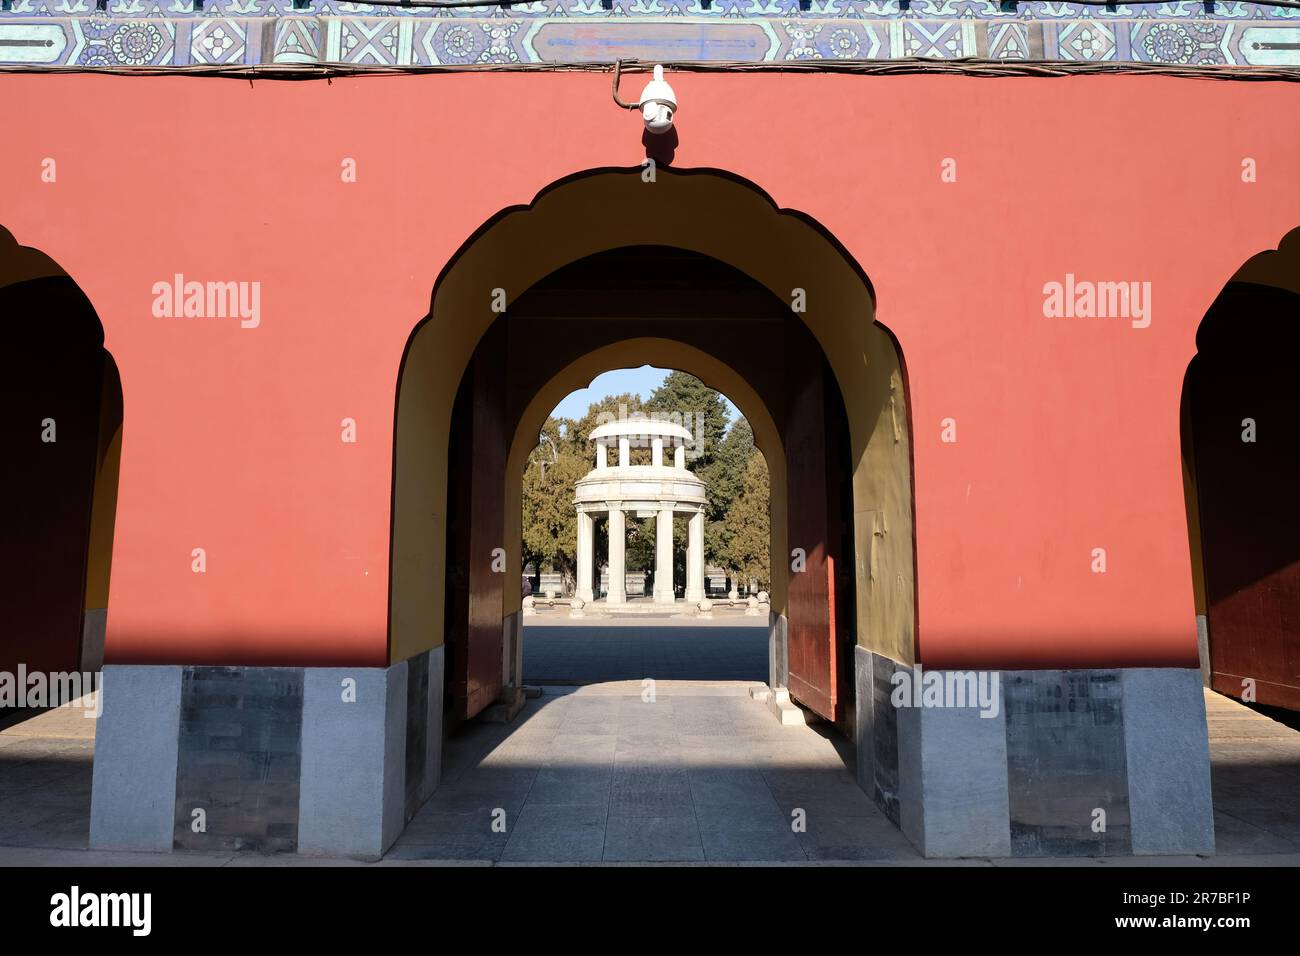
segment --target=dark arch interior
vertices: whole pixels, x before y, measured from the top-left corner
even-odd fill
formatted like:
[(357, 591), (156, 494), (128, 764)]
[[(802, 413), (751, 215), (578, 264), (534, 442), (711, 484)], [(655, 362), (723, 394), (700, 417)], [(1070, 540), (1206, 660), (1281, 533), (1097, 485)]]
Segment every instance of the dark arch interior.
[(3, 410), (0, 439), (7, 451), (7, 467), (0, 469), (0, 481), (6, 506), (5, 531), (0, 547), (0, 574), (12, 586), (8, 625), (0, 638), (0, 671), (14, 671), (21, 663), (29, 671), (56, 672), (98, 668), (101, 659), (114, 493), (101, 493), (96, 514), (96, 488), (101, 475), (116, 492), (116, 460), (109, 451), (123, 419), (120, 381), (112, 357), (103, 349), (103, 329), (90, 302), (70, 278), (59, 276), (14, 282), (0, 288), (0, 316), (4, 316), (5, 345), (0, 376), (0, 406)]
[(508, 576), (490, 573), (478, 558), (498, 546), (503, 533), (504, 471), (510, 441), (531, 399), (561, 370), (588, 352), (625, 339), (649, 336), (677, 340), (719, 358), (743, 377), (758, 393), (786, 442), (790, 541), (807, 552), (814, 573), (791, 576), (788, 662), (792, 689), (799, 674), (810, 677), (799, 693), (828, 717), (843, 719), (852, 691), (853, 608), (852, 475), (847, 417), (835, 378), (816, 338), (787, 304), (744, 273), (705, 255), (662, 246), (633, 246), (611, 250), (571, 263), (541, 280), (516, 299), (481, 339), (462, 379), (453, 412), (449, 457), (447, 588), (445, 607), (447, 704), (451, 720), (465, 720), (490, 705), (500, 691), (502, 653), (501, 588)]
[(1244, 282), (1231, 282), (1215, 302), (1197, 333), (1198, 352), (1188, 369), (1184, 389), (1184, 446), (1195, 478), (1211, 677), (1215, 689), (1240, 698), (1245, 678), (1255, 680), (1258, 702), (1300, 710), (1300, 374), (1300, 296), (1287, 290)]
[(557, 353), (553, 362), (520, 362), (511, 368), (509, 413), (516, 423), (536, 392), (560, 369), (590, 351), (621, 340), (649, 335), (685, 342), (722, 359), (743, 375), (763, 398), (779, 428), (783, 425), (782, 366), (772, 359), (770, 344), (791, 323), (811, 339), (811, 335), (785, 304), (748, 275), (713, 258), (685, 250), (658, 246), (634, 246), (611, 250), (576, 261), (543, 278), (512, 303), (506, 319), (512, 328), (512, 343), (542, 343)]

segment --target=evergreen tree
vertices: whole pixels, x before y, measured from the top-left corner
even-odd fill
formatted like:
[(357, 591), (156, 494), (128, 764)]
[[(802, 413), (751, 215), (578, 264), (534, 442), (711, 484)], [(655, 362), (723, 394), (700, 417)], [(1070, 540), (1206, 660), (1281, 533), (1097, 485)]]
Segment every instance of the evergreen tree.
[(645, 404), (645, 410), (654, 417), (680, 424), (692, 433), (693, 440), (687, 449), (688, 466), (696, 472), (712, 463), (717, 456), (727, 431), (730, 418), (725, 400), (721, 394), (690, 374), (679, 371), (671, 371)]
[(522, 483), (522, 555), (524, 564), (533, 563), (539, 572), (549, 567), (560, 572), (567, 592), (576, 576), (577, 517), (573, 502), (575, 484), (591, 467), (574, 448), (572, 422), (551, 417), (547, 420), (539, 437), (539, 443), (529, 457)]
[(755, 582), (760, 590), (770, 588), (770, 514), (769, 509), (770, 489), (768, 469), (761, 453), (754, 449), (749, 457), (744, 471), (741, 490), (733, 504), (728, 517), (731, 531), (727, 564), (735, 571), (741, 583)]
[(683, 425), (692, 435), (692, 441), (687, 448), (687, 467), (707, 484), (709, 500), (705, 518), (705, 562), (716, 564), (725, 559), (726, 545), (726, 531), (723, 519), (731, 500), (726, 493), (729, 486), (722, 450), (730, 418), (725, 400), (721, 394), (690, 374), (672, 370), (646, 404), (646, 409), (654, 416)]

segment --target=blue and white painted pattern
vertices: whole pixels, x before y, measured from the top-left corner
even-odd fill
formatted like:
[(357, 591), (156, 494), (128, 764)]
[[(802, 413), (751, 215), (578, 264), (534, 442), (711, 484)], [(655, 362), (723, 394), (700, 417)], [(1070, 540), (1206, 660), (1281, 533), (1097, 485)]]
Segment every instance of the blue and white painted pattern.
[(1032, 0), (1007, 10), (988, 0), (914, 0), (901, 12), (898, 0), (815, 0), (803, 11), (798, 0), (718, 0), (704, 7), (701, 0), (613, 0), (609, 11), (597, 0), (546, 0), (503, 8), (437, 9), (385, 7), (331, 0), (313, 0), (306, 9), (294, 9), (292, 0), (208, 0), (196, 11), (191, 0), (109, 0), (107, 11), (95, 11), (94, 0), (11, 0), (12, 9), (0, 13), (0, 63), (83, 67), (293, 64), (404, 66), (495, 64), (608, 63), (619, 58), (668, 62), (713, 61), (765, 62), (970, 57), (1071, 62), (1129, 62), (1203, 66), (1225, 65), (1300, 66), (1300, 11), (1245, 3), (1181, 2), (1108, 8)]
[[(1027, 0), (1006, 11), (997, 0), (912, 0), (907, 10), (900, 10), (899, 0), (813, 0), (804, 11), (799, 0), (715, 0), (706, 6), (701, 0), (612, 0), (611, 9), (605, 9), (599, 0), (545, 0), (517, 3), (506, 10), (484, 7), (450, 9), (404, 8), (330, 0), (310, 0), (304, 9), (295, 8), (292, 0), (206, 0), (198, 11), (191, 0), (108, 0), (107, 13), (118, 18), (166, 18), (318, 16), (486, 19), (496, 15), (515, 19), (584, 18), (601, 19), (686, 17), (700, 19), (897, 19), (940, 20), (961, 19), (1018, 20), (1149, 19), (1279, 20), (1300, 23), (1300, 10), (1272, 7), (1248, 2), (1215, 2), (1208, 5), (1202, 0), (1185, 0), (1156, 4), (1118, 4), (1114, 10), (1074, 3)], [(12, 10), (5, 15), (47, 17), (89, 16), (95, 12), (95, 0), (12, 0)]]

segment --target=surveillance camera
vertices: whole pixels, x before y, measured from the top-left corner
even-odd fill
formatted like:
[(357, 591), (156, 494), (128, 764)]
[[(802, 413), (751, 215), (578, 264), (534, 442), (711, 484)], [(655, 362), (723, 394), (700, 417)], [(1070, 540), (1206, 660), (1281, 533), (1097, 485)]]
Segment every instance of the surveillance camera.
[(638, 104), (646, 130), (656, 134), (661, 134), (671, 129), (677, 106), (676, 96), (672, 88), (663, 78), (663, 66), (655, 65), (653, 73), (653, 78), (645, 87), (640, 97)]

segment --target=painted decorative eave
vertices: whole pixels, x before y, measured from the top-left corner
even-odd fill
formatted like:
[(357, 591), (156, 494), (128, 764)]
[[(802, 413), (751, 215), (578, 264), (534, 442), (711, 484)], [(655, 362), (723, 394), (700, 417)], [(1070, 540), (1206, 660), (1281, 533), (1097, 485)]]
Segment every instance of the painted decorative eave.
[(598, 0), (549, 0), (512, 6), (452, 9), (406, 8), (318, 0), (298, 9), (292, 0), (208, 0), (197, 10), (191, 1), (110, 0), (105, 11), (95, 11), (94, 0), (11, 0), (11, 9), (0, 12), (0, 64), (86, 68), (299, 65), (382, 67), (596, 64), (631, 58), (649, 62), (775, 64), (798, 62), (983, 59), (1021, 62), (1162, 64), (1189, 68), (1225, 66), (1300, 67), (1300, 10), (1249, 3), (1184, 2), (1106, 7), (1036, 1), (1006, 6), (985, 0), (913, 0), (900, 9), (899, 0), (828, 0), (800, 9), (800, 0), (719, 0), (705, 7), (700, 0), (613, 0), (609, 10)]

